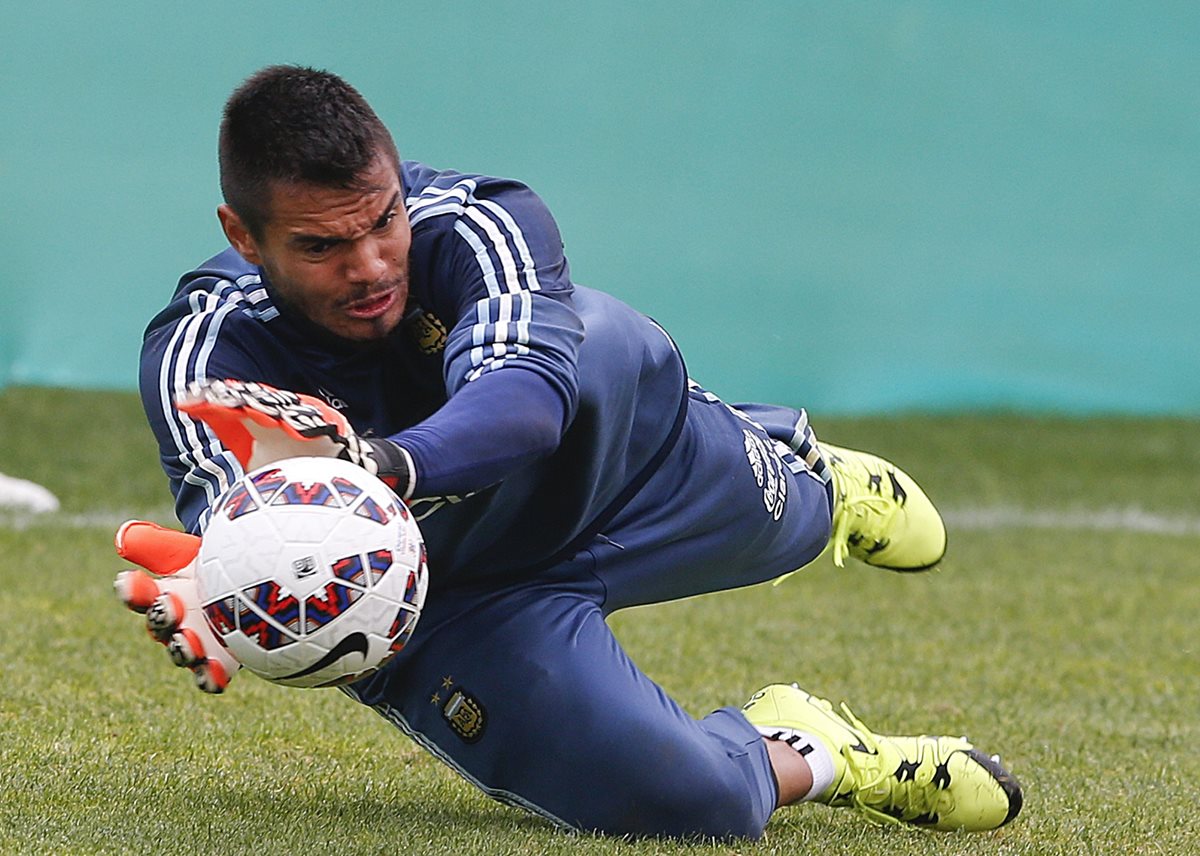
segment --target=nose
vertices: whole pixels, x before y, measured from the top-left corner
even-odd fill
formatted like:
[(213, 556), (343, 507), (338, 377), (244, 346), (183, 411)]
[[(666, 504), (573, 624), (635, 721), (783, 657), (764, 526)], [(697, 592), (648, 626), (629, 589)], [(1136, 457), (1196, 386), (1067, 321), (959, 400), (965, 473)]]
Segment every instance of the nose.
[(345, 275), (348, 281), (355, 284), (370, 284), (385, 279), (388, 274), (388, 261), (384, 253), (384, 248), (374, 236), (368, 235), (353, 242), (352, 250), (346, 257), (346, 266)]

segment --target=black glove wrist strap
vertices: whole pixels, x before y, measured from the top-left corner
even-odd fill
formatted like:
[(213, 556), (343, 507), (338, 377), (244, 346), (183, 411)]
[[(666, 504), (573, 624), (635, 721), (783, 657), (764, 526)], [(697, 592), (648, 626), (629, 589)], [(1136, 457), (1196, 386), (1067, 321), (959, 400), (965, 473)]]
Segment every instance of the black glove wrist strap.
[(385, 438), (375, 437), (361, 437), (362, 441), (369, 446), (377, 468), (376, 475), (387, 482), (402, 498), (407, 499), (411, 494), (415, 481), (411, 456), (398, 444)]

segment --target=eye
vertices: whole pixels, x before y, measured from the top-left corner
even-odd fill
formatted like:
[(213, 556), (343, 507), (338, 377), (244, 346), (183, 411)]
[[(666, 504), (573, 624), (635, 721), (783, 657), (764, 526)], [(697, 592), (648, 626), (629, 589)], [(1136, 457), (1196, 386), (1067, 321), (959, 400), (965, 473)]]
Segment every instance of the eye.
[(375, 225), (375, 230), (383, 230), (390, 226), (397, 216), (397, 211), (394, 209), (384, 214), (377, 222)]
[(317, 240), (308, 242), (303, 246), (303, 250), (306, 255), (313, 256), (319, 256), (323, 255), (333, 248), (337, 242), (333, 240)]

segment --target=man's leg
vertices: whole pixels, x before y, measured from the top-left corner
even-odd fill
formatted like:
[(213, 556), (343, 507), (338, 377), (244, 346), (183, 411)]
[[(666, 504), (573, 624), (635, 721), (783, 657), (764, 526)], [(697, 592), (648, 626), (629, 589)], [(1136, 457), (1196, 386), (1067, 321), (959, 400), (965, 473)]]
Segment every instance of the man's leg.
[(931, 568), (941, 560), (946, 550), (946, 532), (938, 511), (915, 480), (893, 463), (868, 453), (838, 447), (816, 439), (805, 411), (765, 404), (737, 404), (735, 409), (762, 425), (769, 436), (776, 440), (783, 455), (790, 453), (806, 461), (829, 482), (834, 498), (834, 523), (831, 542), (834, 563), (841, 568), (848, 556), (873, 566), (898, 571), (921, 571)]
[[(779, 458), (762, 427), (697, 394), (680, 440), (666, 464), (602, 535), (571, 561), (540, 574), (537, 579), (500, 590), (439, 590), (431, 596), (409, 648), (385, 671), (353, 686), (352, 692), (486, 792), (568, 826), (616, 834), (757, 837), (780, 799), (767, 743), (737, 708), (725, 708), (696, 721), (630, 662), (603, 619), (612, 609), (763, 581), (806, 564), (824, 548), (830, 530), (830, 498), (826, 483), (804, 464)], [(791, 789), (807, 763), (794, 752), (779, 762)]]
[(605, 613), (637, 604), (654, 603), (759, 583), (803, 567), (817, 557), (829, 541), (832, 523), (832, 488), (819, 455), (810, 461), (796, 455), (755, 420), (733, 409), (702, 389), (692, 388), (687, 418), (675, 447), (652, 478), (588, 548), (597, 558), (596, 573), (606, 586)]
[(808, 565), (830, 543), (837, 565), (848, 556), (891, 570), (919, 570), (935, 565), (945, 551), (945, 530), (937, 510), (913, 479), (893, 464), (875, 456), (817, 442), (803, 410), (758, 404), (730, 406), (700, 387), (692, 387), (687, 419), (677, 444), (651, 480), (614, 519), (591, 547), (600, 561), (599, 573), (607, 585), (606, 612), (632, 605), (658, 602), (747, 585), (782, 576)]
[(681, 836), (758, 837), (778, 800), (764, 740), (737, 708), (725, 708), (696, 721), (633, 664), (613, 637), (598, 605), (604, 590), (592, 574), (593, 558), (586, 552), (536, 583), (491, 592), (442, 590), (428, 604), (410, 646), (386, 670), (350, 687), (349, 693), (376, 710), (488, 794), (569, 827), (615, 834)]
[(837, 713), (829, 702), (813, 696), (794, 685), (775, 684), (755, 693), (742, 711), (764, 736), (780, 786), (780, 805), (805, 799), (859, 810), (874, 821), (949, 830), (981, 831), (994, 829), (1011, 821), (1022, 809), (1022, 792), (1016, 779), (1001, 766), (999, 756), (988, 756), (963, 737), (899, 737), (876, 735), (843, 706), (844, 715)]
[[(964, 765), (965, 747), (947, 745), (945, 759), (916, 738), (882, 738), (828, 721), (824, 708), (791, 700), (777, 717), (754, 698), (743, 713), (728, 707), (695, 721), (629, 661), (602, 619), (616, 608), (752, 584), (804, 565), (818, 554), (830, 536), (830, 496), (825, 479), (791, 455), (769, 453), (774, 439), (759, 425), (714, 400), (695, 401), (678, 446), (657, 475), (587, 550), (532, 582), (496, 592), (441, 590), (431, 601), (410, 647), (387, 670), (354, 686), (351, 691), (487, 793), (568, 826), (617, 834), (692, 836), (758, 836), (775, 806), (810, 797), (839, 804), (847, 787), (856, 798), (880, 785), (871, 762), (838, 760), (862, 742), (861, 737), (889, 741), (886, 758), (900, 757), (907, 766), (882, 774), (896, 780), (879, 811), (919, 817), (931, 775), (946, 783), (939, 764), (954, 755), (954, 788), (937, 788), (936, 798), (960, 803), (996, 779), (982, 764)], [(812, 750), (792, 739), (798, 731), (813, 739)], [(920, 787), (902, 778), (916, 769)], [(995, 805), (980, 815), (995, 818)]]
[[(606, 610), (750, 584), (806, 564), (821, 550), (830, 531), (830, 499), (834, 499), (834, 521), (879, 533), (882, 525), (896, 541), (880, 547), (852, 528), (851, 555), (897, 563), (894, 567), (914, 569), (940, 559), (945, 543), (940, 517), (912, 480), (885, 460), (843, 449), (814, 456), (816, 442), (802, 412), (758, 404), (729, 409), (704, 391), (695, 389), (688, 421), (677, 449), (658, 474), (591, 548), (607, 592)], [(827, 703), (793, 687), (779, 685), (755, 694), (744, 713), (763, 735), (778, 789), (779, 806), (806, 799), (857, 807), (873, 818), (944, 828), (989, 829), (1011, 820), (1020, 808), (1022, 794), (1013, 777), (962, 738), (878, 738), (858, 722), (842, 719)], [(895, 497), (907, 487), (911, 509)]]

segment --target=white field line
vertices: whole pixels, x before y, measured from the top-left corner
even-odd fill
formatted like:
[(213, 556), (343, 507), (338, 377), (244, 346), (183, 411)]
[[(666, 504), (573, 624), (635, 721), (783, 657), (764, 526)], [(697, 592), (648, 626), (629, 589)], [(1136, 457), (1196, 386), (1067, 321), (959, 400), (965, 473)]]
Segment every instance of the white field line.
[(98, 510), (82, 513), (42, 513), (38, 514), (8, 509), (0, 509), (0, 530), (5, 528), (17, 530), (94, 529), (108, 530), (113, 533), (123, 522), (134, 518), (154, 521), (173, 528), (180, 528), (171, 508), (158, 508), (140, 512), (113, 510)]
[(1051, 529), (1061, 531), (1088, 531), (1149, 534), (1192, 537), (1200, 536), (1200, 516), (1168, 515), (1151, 512), (1135, 507), (1092, 510), (1069, 509), (1065, 510), (1025, 509), (1014, 507), (999, 506), (992, 507), (953, 509), (943, 515), (948, 528), (954, 531), (994, 531), (1014, 529)]
[[(1186, 537), (1200, 537), (1200, 516), (1161, 514), (1134, 507), (1091, 510), (1072, 509), (1060, 510), (1019, 508), (1014, 506), (995, 506), (991, 507), (947, 509), (943, 515), (950, 531), (996, 531), (1030, 529), (1146, 534)], [(46, 513), (40, 514), (0, 509), (0, 527), (19, 530), (38, 529), (105, 529), (114, 532), (121, 523), (132, 518), (148, 519), (178, 529), (172, 508), (164, 507), (139, 513), (130, 511), (100, 510), (83, 513)]]

